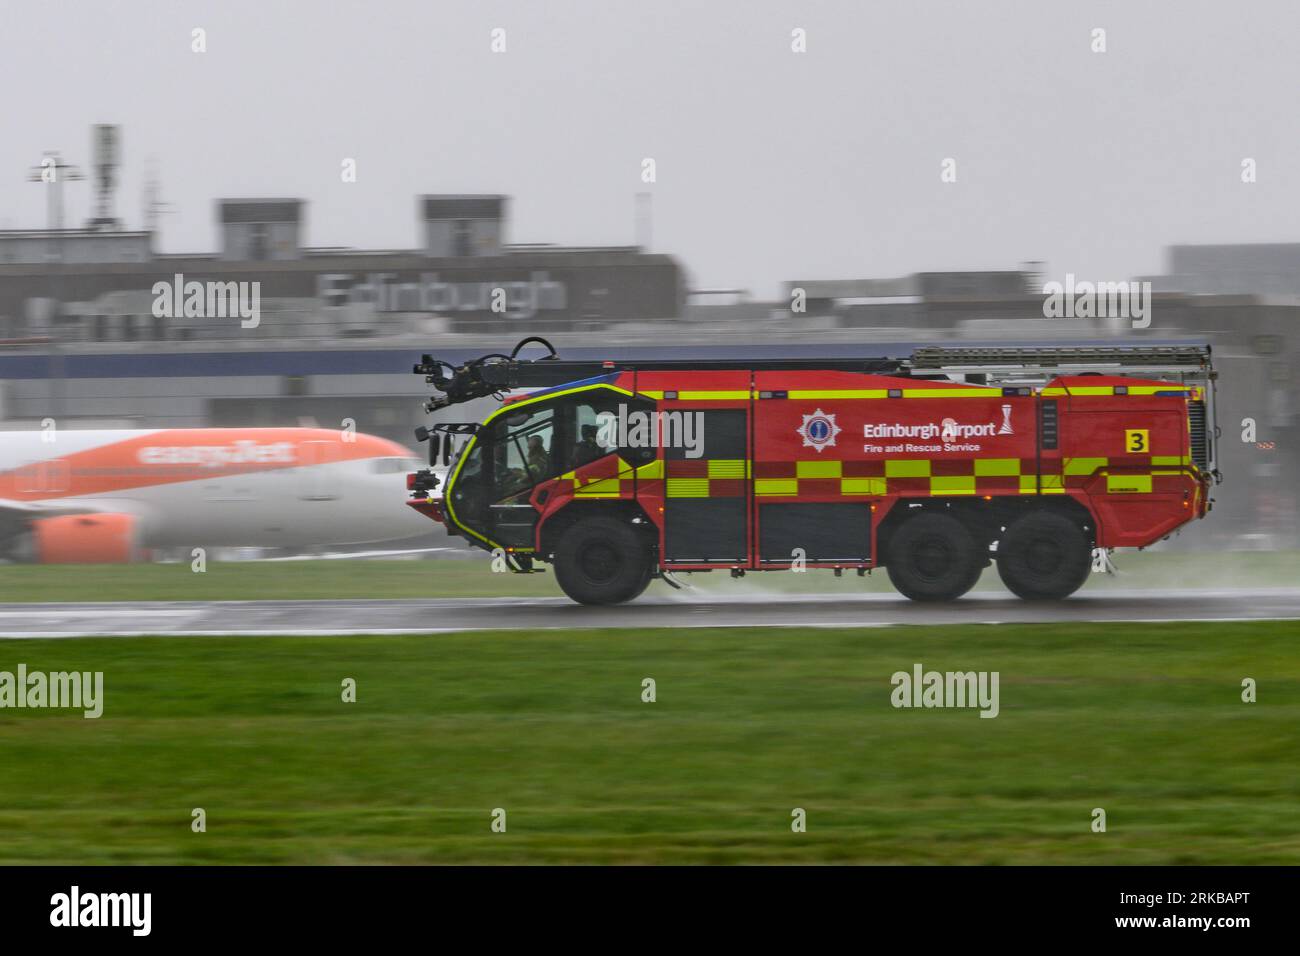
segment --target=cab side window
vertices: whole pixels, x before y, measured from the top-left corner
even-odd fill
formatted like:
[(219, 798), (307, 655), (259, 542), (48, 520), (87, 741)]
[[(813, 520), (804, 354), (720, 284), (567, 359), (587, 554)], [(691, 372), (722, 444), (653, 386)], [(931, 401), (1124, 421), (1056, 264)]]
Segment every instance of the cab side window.
[(611, 440), (611, 431), (616, 434), (616, 430), (607, 426), (610, 419), (601, 416), (602, 410), (608, 415), (609, 411), (590, 402), (583, 402), (573, 406), (573, 433), (576, 439), (572, 453), (572, 467), (576, 468), (609, 454), (615, 450), (616, 446)]
[(579, 397), (572, 404), (572, 432), (575, 438), (570, 468), (575, 468), (615, 452), (628, 464), (634, 466), (653, 460), (657, 455), (653, 418), (654, 407), (653, 402), (596, 391)]

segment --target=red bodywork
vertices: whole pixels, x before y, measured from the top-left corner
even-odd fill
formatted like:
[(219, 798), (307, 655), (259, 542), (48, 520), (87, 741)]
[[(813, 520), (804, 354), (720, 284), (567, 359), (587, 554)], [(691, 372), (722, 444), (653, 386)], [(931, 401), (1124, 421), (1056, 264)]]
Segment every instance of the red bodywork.
[[(539, 484), (528, 498), (538, 513), (533, 550), (545, 558), (548, 526), (576, 503), (632, 502), (659, 531), (660, 567), (770, 569), (791, 566), (780, 525), (794, 521), (823, 525), (824, 554), (810, 554), (807, 567), (874, 567), (879, 529), (899, 503), (942, 498), (990, 508), (999, 501), (1072, 500), (1090, 516), (1097, 548), (1146, 546), (1208, 510), (1210, 478), (1192, 462), (1188, 403), (1204, 398), (1197, 388), (1153, 380), (1091, 375), (1059, 377), (1040, 389), (995, 387), (840, 371), (632, 371), (608, 377), (610, 397), (649, 399), (660, 413), (738, 413), (705, 418), (706, 454), (691, 459), (656, 446), (652, 462), (635, 465), (614, 453)], [(847, 517), (846, 536), (859, 515), (869, 516), (869, 534), (852, 533), (856, 543), (836, 548), (834, 523)], [(411, 501), (412, 506), (458, 530), (438, 498)], [(723, 454), (707, 451), (710, 419), (729, 430)], [(694, 555), (682, 550), (708, 551), (710, 527), (728, 540), (716, 553)], [(816, 504), (861, 507), (812, 509), (771, 507)], [(479, 534), (478, 544), (496, 544)], [(535, 400), (524, 394), (514, 404)]]

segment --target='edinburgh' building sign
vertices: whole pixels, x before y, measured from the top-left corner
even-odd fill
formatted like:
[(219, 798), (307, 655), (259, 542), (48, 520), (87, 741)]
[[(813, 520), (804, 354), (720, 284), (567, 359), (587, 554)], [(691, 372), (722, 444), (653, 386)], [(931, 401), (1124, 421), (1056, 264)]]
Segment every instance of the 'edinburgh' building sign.
[(527, 281), (443, 281), (437, 272), (423, 272), (415, 281), (402, 281), (397, 273), (383, 272), (367, 273), (359, 283), (352, 273), (322, 273), (317, 276), (317, 297), (326, 305), (370, 304), (379, 312), (495, 312), (510, 318), (530, 318), (540, 310), (564, 311), (567, 307), (568, 299), (565, 285), (550, 278), (547, 271), (533, 271)]

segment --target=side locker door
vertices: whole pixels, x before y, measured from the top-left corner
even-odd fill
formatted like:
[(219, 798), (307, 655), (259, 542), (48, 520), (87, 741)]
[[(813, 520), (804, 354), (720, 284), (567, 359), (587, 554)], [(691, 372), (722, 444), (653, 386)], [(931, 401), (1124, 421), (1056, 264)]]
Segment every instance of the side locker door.
[[(664, 560), (666, 564), (749, 564), (750, 547), (747, 517), (749, 494), (749, 373), (737, 373), (737, 386), (711, 392), (732, 407), (717, 408), (715, 401), (706, 399), (674, 401), (667, 391), (659, 409), (670, 414), (661, 420), (661, 442), (665, 467), (664, 534)], [(688, 416), (676, 430), (672, 413)], [(694, 447), (675, 439), (682, 435), (694, 438)], [(704, 395), (708, 392), (682, 392), (683, 396)], [(706, 401), (715, 407), (699, 408)]]
[(890, 422), (905, 403), (887, 399), (889, 383), (855, 373), (760, 371), (755, 373), (754, 448), (754, 523), (757, 539), (757, 567), (790, 568), (797, 556), (812, 564), (866, 564), (872, 560), (873, 510), (888, 488), (885, 444), (868, 451), (864, 424)]

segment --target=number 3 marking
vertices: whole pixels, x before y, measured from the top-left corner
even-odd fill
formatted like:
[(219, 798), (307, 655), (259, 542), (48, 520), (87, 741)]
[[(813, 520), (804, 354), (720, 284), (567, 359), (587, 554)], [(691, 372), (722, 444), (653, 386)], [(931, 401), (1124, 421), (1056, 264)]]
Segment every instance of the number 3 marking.
[(1125, 450), (1129, 453), (1149, 453), (1149, 430), (1145, 429), (1130, 429), (1125, 431)]

